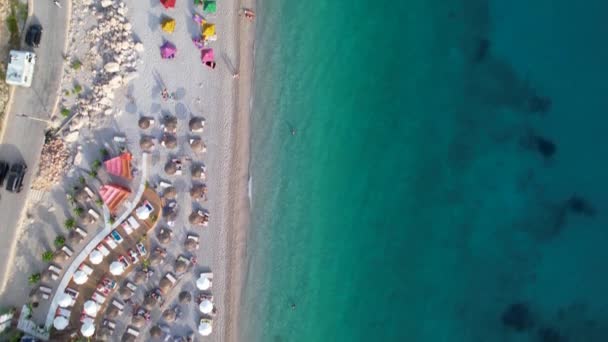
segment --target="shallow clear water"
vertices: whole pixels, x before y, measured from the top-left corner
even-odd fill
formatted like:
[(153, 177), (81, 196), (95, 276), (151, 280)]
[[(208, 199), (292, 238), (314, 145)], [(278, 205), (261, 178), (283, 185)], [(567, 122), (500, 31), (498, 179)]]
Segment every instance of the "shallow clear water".
[[(608, 107), (602, 75), (606, 75), (608, 50), (599, 41), (608, 27), (602, 22), (607, 5), (595, 0), (583, 6), (564, 1), (541, 1), (532, 6), (523, 1), (413, 1), (378, 4), (360, 1), (318, 3), (269, 1), (259, 3), (253, 131), (252, 177), (253, 217), (248, 248), (248, 272), (244, 295), (241, 340), (272, 341), (537, 341), (542, 330), (551, 329), (573, 341), (603, 341), (608, 332), (607, 299), (601, 294), (608, 284), (601, 265), (608, 255), (601, 179), (606, 172), (604, 114)], [(504, 323), (501, 317), (507, 306), (525, 302), (532, 323), (520, 332)], [(558, 153), (546, 159), (532, 146), (532, 136), (542, 136), (556, 143)], [(576, 214), (565, 203), (574, 193), (584, 198), (597, 212), (593, 215)], [(534, 95), (552, 100), (545, 114), (530, 110)]]

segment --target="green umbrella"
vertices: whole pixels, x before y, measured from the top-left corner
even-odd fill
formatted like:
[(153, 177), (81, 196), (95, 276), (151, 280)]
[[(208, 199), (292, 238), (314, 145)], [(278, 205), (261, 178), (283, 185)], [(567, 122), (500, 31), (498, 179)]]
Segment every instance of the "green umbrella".
[(215, 13), (216, 11), (216, 2), (214, 1), (205, 1), (204, 4), (203, 11), (207, 13)]

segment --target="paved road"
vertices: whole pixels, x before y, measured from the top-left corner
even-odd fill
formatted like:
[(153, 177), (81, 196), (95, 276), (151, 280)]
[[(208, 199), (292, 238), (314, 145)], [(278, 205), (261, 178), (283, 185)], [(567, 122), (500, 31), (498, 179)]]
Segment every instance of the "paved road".
[[(24, 161), (28, 167), (22, 192), (18, 194), (9, 193), (4, 189), (0, 190), (0, 257), (0, 291), (3, 291), (7, 281), (6, 272), (8, 258), (14, 254), (14, 247), (17, 224), (22, 212), (33, 176), (37, 169), (38, 159), (44, 139), (44, 131), (46, 127), (46, 123), (15, 115), (22, 114), (43, 119), (48, 119), (57, 99), (58, 89), (61, 77), (69, 4), (64, 0), (60, 0), (62, 7), (57, 7), (52, 0), (29, 0), (31, 7), (33, 2), (33, 14), (28, 20), (28, 24), (39, 23), (43, 28), (43, 32), (40, 47), (34, 50), (37, 55), (37, 62), (31, 89), (17, 87), (14, 92), (13, 101), (5, 121), (5, 129), (0, 141), (0, 159), (11, 162)], [(29, 49), (25, 44), (21, 44), (23, 49)]]

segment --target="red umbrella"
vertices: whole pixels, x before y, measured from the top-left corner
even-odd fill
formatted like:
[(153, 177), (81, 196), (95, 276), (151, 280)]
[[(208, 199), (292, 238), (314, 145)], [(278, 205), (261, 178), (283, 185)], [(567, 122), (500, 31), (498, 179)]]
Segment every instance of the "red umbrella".
[(166, 8), (168, 9), (170, 8), (174, 8), (175, 6), (175, 0), (161, 0), (162, 5)]

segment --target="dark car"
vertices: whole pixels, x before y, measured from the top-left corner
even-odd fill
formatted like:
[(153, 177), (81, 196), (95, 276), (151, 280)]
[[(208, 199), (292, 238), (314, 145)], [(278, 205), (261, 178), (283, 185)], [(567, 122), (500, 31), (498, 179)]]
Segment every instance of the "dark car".
[(27, 168), (24, 164), (18, 163), (12, 165), (9, 172), (7, 180), (6, 189), (11, 192), (19, 193), (21, 190), (24, 177)]
[(0, 161), (0, 187), (2, 186), (7, 175), (9, 170), (9, 165), (8, 163), (4, 161)]
[(31, 25), (28, 29), (26, 36), (25, 41), (28, 46), (37, 48), (39, 46), (41, 39), (43, 28), (39, 25)]

